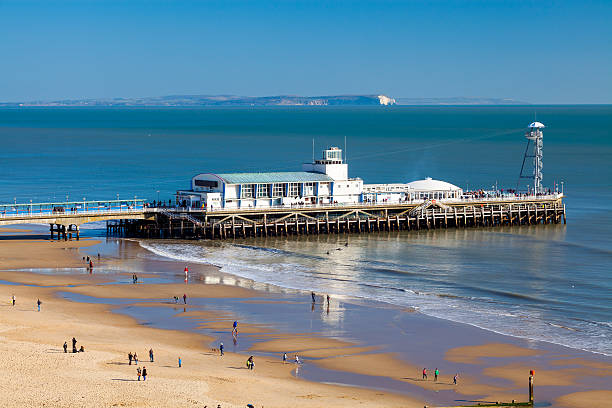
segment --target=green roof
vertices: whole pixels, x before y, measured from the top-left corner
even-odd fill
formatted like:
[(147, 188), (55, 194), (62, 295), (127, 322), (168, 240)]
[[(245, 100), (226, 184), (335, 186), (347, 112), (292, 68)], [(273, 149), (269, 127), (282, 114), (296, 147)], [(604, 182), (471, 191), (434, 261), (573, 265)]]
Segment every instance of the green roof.
[(260, 173), (233, 173), (215, 174), (229, 184), (262, 184), (277, 183), (300, 182), (324, 182), (333, 181), (332, 178), (325, 174), (309, 172), (264, 172)]

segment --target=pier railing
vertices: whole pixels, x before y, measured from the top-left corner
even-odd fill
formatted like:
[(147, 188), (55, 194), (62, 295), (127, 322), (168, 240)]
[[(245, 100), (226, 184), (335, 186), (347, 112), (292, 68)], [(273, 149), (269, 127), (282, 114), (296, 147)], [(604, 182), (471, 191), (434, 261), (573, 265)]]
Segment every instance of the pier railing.
[(40, 218), (51, 217), (74, 216), (105, 215), (116, 215), (142, 213), (146, 207), (145, 199), (135, 199), (133, 200), (88, 201), (60, 202), (56, 203), (0, 204), (0, 219), (20, 218)]
[[(375, 206), (419, 205), (432, 201), (431, 197), (426, 199), (418, 199), (397, 201), (377, 202), (339, 203), (329, 203), (323, 204), (319, 203), (307, 204), (287, 204), (264, 206), (241, 207), (229, 208), (218, 207), (211, 209), (184, 207), (175, 207), (165, 208), (166, 211), (193, 212), (205, 212), (209, 213), (233, 211), (247, 211), (271, 209), (290, 210), (328, 208), (341, 208), (345, 207), (358, 208), (363, 208)], [(460, 198), (453, 198), (433, 199), (434, 201), (445, 204), (493, 203), (512, 202), (545, 201), (561, 199), (565, 196), (561, 193), (552, 193), (550, 194), (527, 195), (471, 196), (464, 196)]]
[[(311, 204), (301, 203), (279, 205), (248, 207), (207, 209), (186, 207), (167, 207), (159, 208), (149, 207), (143, 198), (132, 200), (82, 201), (50, 203), (8, 204), (0, 204), (0, 219), (23, 218), (34, 218), (73, 216), (106, 215), (116, 215), (149, 212), (191, 212), (198, 213), (205, 212), (209, 213), (233, 211), (247, 211), (271, 209), (288, 210), (336, 208), (365, 208), (375, 206), (379, 207), (405, 205), (420, 205), (433, 200), (431, 199), (418, 199), (401, 201), (345, 203), (315, 203)], [(558, 200), (564, 197), (562, 193), (552, 193), (540, 195), (511, 195), (489, 196), (465, 196), (458, 198), (435, 199), (438, 203), (449, 204), (492, 203)]]

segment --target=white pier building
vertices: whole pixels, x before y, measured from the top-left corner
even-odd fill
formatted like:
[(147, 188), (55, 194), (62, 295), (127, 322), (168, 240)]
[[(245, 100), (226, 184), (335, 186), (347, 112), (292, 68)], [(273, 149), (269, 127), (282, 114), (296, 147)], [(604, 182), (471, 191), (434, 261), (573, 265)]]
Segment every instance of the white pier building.
[(177, 201), (180, 206), (207, 210), (224, 209), (245, 209), (254, 208), (328, 205), (333, 204), (378, 203), (395, 203), (434, 199), (460, 199), (463, 193), (462, 189), (449, 183), (428, 178), (403, 184), (363, 184), (362, 178), (348, 178), (348, 165), (343, 161), (343, 151), (335, 146), (323, 151), (323, 158), (302, 165), (302, 171), (290, 172), (236, 173), (200, 173), (191, 179), (191, 189), (177, 191)]
[(336, 147), (332, 147), (323, 151), (323, 158), (303, 165), (303, 171), (289, 172), (235, 173), (203, 173), (192, 177), (191, 190), (177, 192), (178, 204), (189, 207), (213, 210), (217, 208), (249, 208), (279, 206), (357, 203), (361, 201), (363, 186), (361, 178), (348, 178), (348, 165), (343, 162), (342, 150)]

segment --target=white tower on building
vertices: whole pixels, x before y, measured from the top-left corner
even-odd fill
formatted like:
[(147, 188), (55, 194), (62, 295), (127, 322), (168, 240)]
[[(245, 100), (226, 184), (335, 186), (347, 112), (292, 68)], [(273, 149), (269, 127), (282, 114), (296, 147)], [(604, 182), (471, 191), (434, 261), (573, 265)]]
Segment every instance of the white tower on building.
[[(520, 178), (524, 178), (533, 179), (533, 193), (538, 194), (544, 192), (542, 185), (543, 175), (542, 171), (543, 167), (543, 134), (542, 130), (546, 125), (536, 121), (529, 124), (527, 132), (524, 134), (528, 141), (526, 148), (521, 169)], [(532, 158), (533, 167), (533, 171), (531, 175), (524, 175), (525, 165), (527, 158)]]
[(337, 147), (331, 147), (323, 151), (323, 155), (321, 159), (317, 159), (312, 163), (307, 163), (303, 164), (303, 170), (309, 172), (314, 172), (326, 174), (335, 180), (348, 180), (348, 165), (343, 160), (342, 150)]

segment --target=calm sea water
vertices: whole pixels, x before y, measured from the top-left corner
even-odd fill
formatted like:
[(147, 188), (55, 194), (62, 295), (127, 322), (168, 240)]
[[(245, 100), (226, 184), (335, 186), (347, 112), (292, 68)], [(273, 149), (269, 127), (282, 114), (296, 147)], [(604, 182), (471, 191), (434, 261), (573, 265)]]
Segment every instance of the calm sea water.
[(316, 145), (316, 156), (325, 146), (347, 144), (350, 175), (368, 182), (402, 182), (430, 176), (468, 188), (515, 187), (525, 145), (524, 128), (535, 117), (546, 124), (544, 144), (544, 184), (564, 181), (569, 224), (535, 227), (402, 233), (237, 241), (223, 244), (147, 241), (141, 245), (159, 254), (192, 262), (213, 262), (225, 271), (281, 286), (371, 298), (418, 308), (424, 313), (512, 335), (542, 340), (612, 355), (612, 148), (612, 106), (532, 106), (528, 107), (396, 107), (392, 108), (120, 109), (0, 109), (0, 202), (63, 200), (126, 198), (168, 199), (175, 190), (189, 187), (190, 176), (199, 172), (295, 170), (312, 158), (312, 138)]

